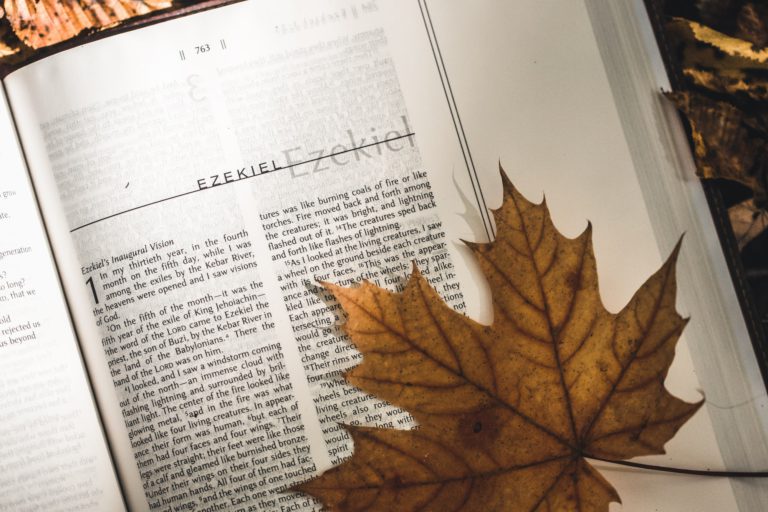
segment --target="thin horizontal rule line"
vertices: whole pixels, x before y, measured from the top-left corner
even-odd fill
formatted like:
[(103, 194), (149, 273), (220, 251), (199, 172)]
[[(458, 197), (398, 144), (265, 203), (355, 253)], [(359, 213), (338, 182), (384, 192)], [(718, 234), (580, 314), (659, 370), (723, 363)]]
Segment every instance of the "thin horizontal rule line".
[(107, 220), (138, 210), (193, 194), (208, 190), (217, 189), (226, 185), (234, 184), (249, 179), (273, 173), (278, 171), (292, 168), (345, 154), (386, 143), (414, 136), (416, 132), (412, 132), (407, 134), (363, 145), (342, 151), (295, 163), (251, 176), (209, 187), (197, 189), (154, 201), (121, 211), (95, 220), (79, 226), (71, 230), (71, 233), (98, 223)]

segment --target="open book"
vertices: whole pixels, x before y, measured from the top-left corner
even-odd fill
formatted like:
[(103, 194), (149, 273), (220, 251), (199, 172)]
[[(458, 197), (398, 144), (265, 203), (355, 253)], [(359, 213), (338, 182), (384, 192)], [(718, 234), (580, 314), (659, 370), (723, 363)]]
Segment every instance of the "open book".
[[(680, 312), (691, 317), (667, 383), (673, 393), (692, 402), (704, 392), (708, 403), (668, 445), (668, 455), (647, 458), (650, 463), (701, 468), (762, 469), (768, 459), (766, 393), (677, 117), (657, 93), (666, 81), (642, 2), (577, 1), (284, 0), (237, 3), (106, 38), (50, 56), (5, 76), (0, 122), (0, 511), (110, 510), (320, 510), (308, 496), (279, 492), (349, 457), (352, 444), (337, 423), (413, 428), (412, 417), (345, 384), (340, 375), (360, 358), (338, 328), (343, 316), (317, 285), (318, 278), (346, 285), (365, 278), (394, 290), (401, 286), (414, 260), (448, 303), (481, 322), (492, 321), (487, 287), (459, 239), (488, 241), (495, 231), (487, 210), (500, 202), (499, 160), (522, 192), (537, 201), (545, 190), (556, 226), (572, 237), (592, 221), (602, 297), (609, 310), (617, 311), (686, 233), (679, 265)], [(758, 510), (768, 494), (761, 482), (659, 474), (598, 464), (621, 493), (625, 510)]]

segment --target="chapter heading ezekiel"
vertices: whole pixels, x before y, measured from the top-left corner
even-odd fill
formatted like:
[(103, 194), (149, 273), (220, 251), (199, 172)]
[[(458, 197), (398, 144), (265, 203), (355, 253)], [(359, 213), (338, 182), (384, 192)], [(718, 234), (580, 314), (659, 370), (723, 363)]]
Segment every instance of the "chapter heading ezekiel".
[(401, 115), (400, 120), (403, 128), (399, 130), (390, 130), (383, 134), (375, 128), (371, 128), (371, 135), (359, 137), (350, 129), (346, 131), (349, 141), (347, 145), (339, 143), (328, 150), (323, 148), (309, 151), (302, 146), (298, 146), (282, 151), (285, 165), (278, 165), (274, 159), (245, 167), (197, 179), (198, 190), (201, 190), (256, 177), (283, 169), (289, 169), (293, 178), (304, 176), (328, 170), (331, 165), (342, 166), (383, 155), (384, 151), (399, 152), (407, 146), (414, 147), (414, 134), (411, 130), (406, 115)]

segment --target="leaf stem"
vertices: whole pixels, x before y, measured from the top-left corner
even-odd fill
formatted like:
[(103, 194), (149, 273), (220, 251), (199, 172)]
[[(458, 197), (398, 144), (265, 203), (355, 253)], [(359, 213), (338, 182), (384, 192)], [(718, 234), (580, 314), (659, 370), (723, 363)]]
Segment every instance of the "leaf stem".
[(768, 471), (730, 471), (708, 470), (681, 468), (653, 465), (629, 461), (607, 459), (589, 454), (582, 455), (587, 458), (608, 463), (655, 471), (702, 476), (743, 478), (747, 477), (760, 478), (764, 478), (768, 477)]

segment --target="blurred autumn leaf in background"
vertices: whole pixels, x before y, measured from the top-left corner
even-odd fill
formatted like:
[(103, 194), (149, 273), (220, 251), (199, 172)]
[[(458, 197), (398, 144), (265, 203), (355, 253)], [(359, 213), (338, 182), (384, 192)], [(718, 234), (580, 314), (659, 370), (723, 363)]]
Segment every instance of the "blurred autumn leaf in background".
[(755, 207), (753, 220), (745, 227), (744, 208), (734, 205), (740, 210), (729, 214), (740, 250), (765, 229), (765, 222), (761, 222), (762, 214), (768, 206), (768, 110), (766, 106), (768, 94), (768, 8), (761, 3), (731, 0), (699, 0), (695, 2), (701, 22), (675, 17), (667, 24), (667, 32), (677, 49), (680, 70), (688, 88), (668, 95), (688, 120), (691, 128), (698, 175), (705, 179), (725, 179), (743, 184), (752, 191), (751, 205)]
[(691, 127), (698, 174), (704, 178), (720, 178), (739, 182), (751, 188), (757, 204), (765, 204), (768, 197), (766, 189), (765, 170), (768, 166), (766, 140), (767, 133), (760, 118), (746, 113), (727, 102), (713, 100), (701, 94), (689, 91), (666, 94), (681, 112), (686, 115)]
[(9, 22), (5, 16), (5, 12), (0, 3), (0, 60), (4, 59), (17, 54), (21, 51), (21, 45), (11, 28)]
[[(745, 316), (755, 339), (764, 347), (768, 346), (768, 213), (768, 2), (761, 0), (644, 0), (665, 14), (667, 22), (660, 46), (669, 60), (670, 72), (676, 91), (669, 96), (688, 120), (698, 175), (707, 182), (705, 189), (713, 211), (715, 224), (724, 227), (725, 252), (732, 266), (734, 281), (745, 302)], [(728, 226), (733, 236), (733, 246), (728, 241)], [(731, 246), (740, 252), (733, 255)]]
[(9, 66), (15, 66), (23, 63), (33, 56), (35, 50), (54, 45), (83, 34), (116, 26), (127, 20), (165, 9), (174, 9), (203, 2), (200, 0), (4, 0), (0, 9), (0, 62)]
[(729, 217), (739, 248), (742, 249), (757, 236), (768, 228), (768, 210), (757, 208), (753, 199), (748, 199), (731, 207), (728, 211)]
[(172, 0), (5, 0), (5, 14), (16, 36), (27, 46), (37, 49), (72, 38), (85, 30), (107, 28), (133, 17), (147, 14), (156, 10), (172, 7)]
[(490, 326), (482, 325), (451, 309), (415, 268), (403, 293), (393, 293), (368, 282), (350, 289), (325, 283), (349, 316), (344, 328), (363, 355), (363, 362), (344, 376), (350, 383), (412, 413), (420, 427), (411, 431), (347, 426), (356, 444), (352, 459), (297, 488), (321, 499), (333, 512), (552, 510), (607, 511), (610, 502), (620, 500), (614, 489), (584, 458), (593, 457), (617, 460), (664, 452), (663, 446), (700, 407), (675, 398), (663, 386), (680, 335), (686, 323), (675, 310), (675, 267), (677, 248), (661, 269), (648, 279), (622, 311), (610, 314), (601, 303), (590, 228), (573, 240), (562, 236), (554, 227), (546, 205), (529, 203), (505, 178), (503, 206), (493, 214), (499, 231), (494, 243), (469, 244), (491, 288), (495, 319)]

